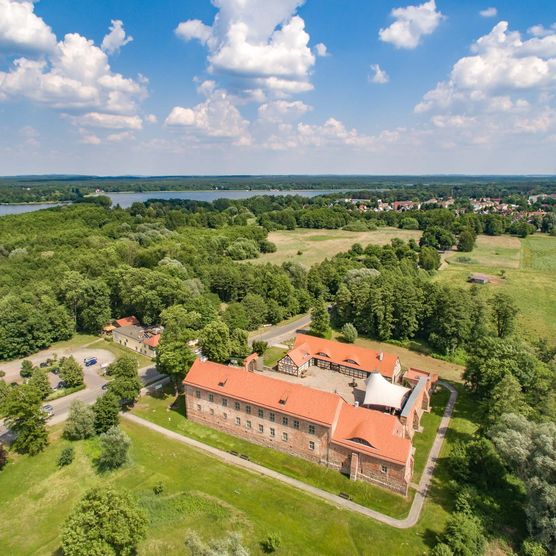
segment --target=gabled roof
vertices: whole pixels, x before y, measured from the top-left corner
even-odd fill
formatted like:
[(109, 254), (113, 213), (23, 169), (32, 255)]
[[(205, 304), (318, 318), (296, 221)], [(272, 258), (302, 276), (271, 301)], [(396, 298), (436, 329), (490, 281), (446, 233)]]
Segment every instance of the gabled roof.
[(346, 447), (354, 451), (360, 452), (405, 465), (410, 455), (412, 447), (411, 440), (404, 438), (403, 427), (400, 422), (395, 416), (377, 411), (354, 406), (344, 403), (341, 408), (337, 424), (331, 438), (332, 442)]
[(144, 338), (144, 330), (142, 327), (135, 325), (128, 325), (117, 328), (113, 332), (113, 334), (125, 336), (132, 339), (136, 341), (142, 342)]
[(403, 374), (403, 379), (416, 384), (421, 377), (426, 377), (431, 384), (435, 384), (439, 378), (439, 374), (429, 372), (414, 368), (410, 368)]
[(153, 348), (155, 348), (158, 346), (160, 338), (160, 334), (155, 334), (153, 335), (145, 338), (143, 341), (144, 344)]
[(288, 354), (298, 367), (313, 357), (369, 372), (376, 371), (389, 378), (393, 377), (398, 359), (397, 355), (386, 352), (379, 352), (351, 344), (337, 342), (303, 334), (297, 334), (293, 348)]
[(118, 326), (121, 327), (132, 325), (138, 326), (140, 324), (138, 319), (134, 316), (127, 316), (129, 317), (124, 317), (115, 321)]
[(184, 380), (184, 384), (199, 387), (221, 395), (257, 405), (282, 413), (292, 415), (328, 426), (332, 425), (340, 403), (345, 403), (339, 395), (330, 393), (250, 372), (239, 368), (197, 359), (192, 366)]
[(363, 405), (376, 406), (380, 406), (392, 408), (399, 410), (403, 407), (404, 402), (409, 394), (410, 389), (405, 387), (390, 383), (378, 372), (372, 372), (366, 380), (366, 390)]

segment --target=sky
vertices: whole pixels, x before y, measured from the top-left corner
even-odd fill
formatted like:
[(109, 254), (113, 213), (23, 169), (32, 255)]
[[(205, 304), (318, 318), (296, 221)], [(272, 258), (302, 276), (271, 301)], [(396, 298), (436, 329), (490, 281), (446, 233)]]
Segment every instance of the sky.
[(105, 175), (326, 174), (556, 174), (556, 2), (549, 0), (431, 0), (420, 2), (377, 0), (53, 0), (0, 0), (0, 175), (61, 173)]

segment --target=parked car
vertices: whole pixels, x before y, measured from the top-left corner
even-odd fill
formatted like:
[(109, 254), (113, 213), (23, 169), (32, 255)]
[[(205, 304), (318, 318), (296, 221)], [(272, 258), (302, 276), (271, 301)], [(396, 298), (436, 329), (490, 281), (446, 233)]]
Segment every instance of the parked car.
[(60, 368), (58, 367), (54, 367), (50, 369), (50, 372), (56, 375), (58, 375), (60, 371)]
[(84, 363), (86, 367), (92, 366), (96, 364), (97, 364), (98, 361), (96, 357), (88, 357), (84, 359)]
[(62, 389), (66, 387), (66, 383), (63, 381), (61, 381), (57, 384), (56, 389)]
[(48, 361), (44, 361), (39, 364), (40, 369), (41, 368), (45, 368), (49, 366), (49, 362)]
[(54, 414), (54, 408), (52, 405), (48, 404), (47, 404), (42, 407), (43, 412), (46, 414), (47, 418), (49, 418), (53, 416)]

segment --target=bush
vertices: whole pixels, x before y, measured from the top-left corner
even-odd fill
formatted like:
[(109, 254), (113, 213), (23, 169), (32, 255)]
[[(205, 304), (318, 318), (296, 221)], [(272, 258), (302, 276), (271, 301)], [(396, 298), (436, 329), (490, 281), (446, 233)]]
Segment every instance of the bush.
[(522, 545), (521, 552), (522, 556), (548, 556), (548, 553), (543, 546), (539, 543), (530, 539), (526, 539)]
[(265, 553), (271, 553), (276, 551), (279, 547), (281, 543), (281, 539), (278, 533), (270, 533), (261, 543), (262, 548)]
[(31, 361), (29, 360), (23, 360), (21, 365), (20, 376), (23, 378), (30, 378), (32, 374), (33, 369), (33, 365)]
[(74, 458), (74, 450), (73, 446), (68, 446), (63, 449), (58, 459), (58, 466), (61, 467), (68, 465), (72, 463)]
[(358, 336), (357, 330), (354, 325), (350, 323), (345, 323), (341, 330), (342, 336), (344, 340), (349, 343), (354, 343)]
[(419, 228), (419, 224), (418, 220), (412, 217), (405, 217), (400, 221), (399, 228), (407, 230), (418, 230)]
[(93, 407), (95, 419), (95, 429), (97, 433), (103, 433), (107, 431), (112, 427), (118, 424), (118, 415), (120, 410), (120, 406), (117, 397), (112, 392), (108, 391), (102, 396), (97, 399)]
[(153, 493), (158, 496), (164, 492), (164, 486), (162, 482), (157, 482), (153, 487)]
[(92, 407), (79, 400), (75, 400), (70, 407), (70, 412), (63, 433), (64, 438), (71, 440), (80, 440), (95, 436), (95, 414)]
[(257, 340), (253, 341), (252, 346), (253, 352), (256, 352), (259, 356), (263, 356), (266, 351), (268, 348), (268, 343), (264, 341), (260, 340)]
[(100, 436), (100, 442), (102, 451), (98, 461), (98, 468), (101, 470), (111, 470), (120, 467), (127, 462), (127, 454), (131, 441), (127, 435), (118, 427), (114, 426)]
[(0, 470), (1, 470), (7, 465), (8, 461), (8, 456), (7, 451), (4, 446), (0, 443)]

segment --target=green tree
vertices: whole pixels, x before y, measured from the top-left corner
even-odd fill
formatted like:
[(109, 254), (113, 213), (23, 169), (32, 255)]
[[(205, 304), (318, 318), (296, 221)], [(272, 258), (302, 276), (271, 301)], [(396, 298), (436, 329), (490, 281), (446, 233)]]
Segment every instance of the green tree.
[(147, 520), (145, 514), (138, 506), (136, 502), (129, 494), (117, 491), (110, 487), (95, 487), (87, 492), (71, 513), (64, 525), (62, 536), (62, 547), (65, 556), (113, 555), (124, 556), (131, 556), (136, 552), (137, 544), (146, 537)]
[(31, 377), (28, 382), (29, 386), (36, 388), (40, 395), (41, 400), (45, 400), (49, 396), (52, 391), (48, 377), (45, 371), (39, 368), (34, 369)]
[(130, 438), (117, 426), (113, 426), (106, 432), (100, 435), (100, 439), (101, 453), (98, 460), (98, 467), (102, 470), (111, 470), (120, 467), (126, 463), (131, 442)]
[(231, 345), (229, 329), (227, 325), (222, 320), (215, 320), (204, 328), (201, 333), (199, 339), (201, 348), (204, 356), (210, 360), (216, 362), (225, 363), (230, 359), (231, 351)]
[[(266, 341), (258, 340), (254, 340), (252, 344), (252, 350), (260, 356), (262, 357), (268, 348), (269, 346), (267, 342)], [(1, 406), (1, 400), (0, 402), (0, 408)]]
[(109, 383), (109, 389), (120, 401), (125, 407), (133, 405), (138, 398), (143, 385), (137, 373), (134, 377), (118, 377)]
[(63, 467), (72, 463), (74, 458), (74, 450), (73, 446), (68, 446), (63, 449), (58, 458), (58, 462), (57, 462), (59, 467)]
[(419, 243), (421, 247), (428, 246), (442, 251), (450, 249), (455, 242), (455, 239), (452, 233), (448, 230), (439, 226), (429, 226), (424, 232)]
[(458, 251), (463, 252), (471, 252), (475, 245), (476, 236), (472, 229), (467, 228), (462, 231), (459, 236), (457, 246)]
[(330, 318), (327, 306), (323, 298), (321, 296), (316, 302), (311, 312), (311, 322), (310, 329), (312, 333), (319, 336), (323, 336), (327, 334), (330, 328)]
[(120, 357), (109, 366), (106, 373), (116, 378), (133, 378), (138, 376), (138, 363), (136, 358), (131, 355), (124, 355), (126, 356)]
[(34, 368), (33, 364), (30, 360), (26, 359), (24, 360), (23, 360), (21, 365), (20, 376), (23, 378), (29, 378), (32, 376), (33, 368)]
[(71, 403), (68, 419), (66, 421), (63, 434), (64, 438), (71, 440), (80, 440), (95, 436), (95, 414), (92, 407), (80, 400), (76, 400)]
[(46, 418), (41, 406), (41, 397), (37, 389), (25, 384), (16, 388), (12, 388), (4, 404), (5, 424), (16, 436), (12, 446), (18, 452), (35, 455), (43, 450), (48, 443), (48, 436), (46, 428)]
[(3, 444), (0, 444), (0, 471), (7, 465), (8, 461), (8, 454), (6, 449)]
[(443, 539), (444, 544), (448, 545), (454, 556), (481, 556), (484, 552), (486, 544), (486, 539), (480, 519), (477, 517), (468, 513), (460, 512), (456, 512), (452, 514), (447, 523)]
[(341, 330), (342, 336), (345, 341), (349, 343), (354, 343), (358, 336), (357, 330), (354, 325), (350, 323), (345, 323)]
[(436, 249), (432, 247), (427, 246), (423, 246), (420, 251), (419, 256), (419, 264), (423, 269), (428, 271), (432, 270), (436, 270), (440, 267), (441, 261), (440, 255)]
[(514, 328), (515, 324), (515, 319), (519, 311), (518, 310), (512, 298), (508, 295), (499, 291), (492, 298), (490, 302), (494, 324), (498, 337), (504, 338), (510, 335)]
[(7, 399), (10, 392), (10, 388), (5, 381), (6, 380), (0, 379), (0, 418), (3, 414), (4, 409), (4, 405)]
[(64, 382), (67, 387), (71, 388), (80, 386), (84, 384), (84, 375), (83, 368), (77, 362), (72, 355), (62, 360), (60, 367), (60, 377)]
[(157, 348), (156, 357), (156, 365), (159, 372), (169, 376), (176, 392), (191, 366), (195, 360), (195, 355), (187, 345), (180, 341), (167, 339), (164, 332)]
[(526, 404), (520, 383), (513, 374), (507, 373), (502, 379), (495, 384), (489, 397), (484, 403), (487, 422), (492, 426), (506, 413), (510, 411), (515, 414), (528, 415), (532, 409)]
[(246, 331), (239, 329), (234, 329), (230, 334), (230, 343), (231, 347), (230, 351), (231, 357), (242, 359), (246, 357), (252, 353), (252, 350), (248, 343), (248, 334)]
[(93, 406), (95, 420), (94, 422), (96, 433), (103, 433), (107, 431), (112, 427), (118, 425), (118, 416), (120, 409), (118, 399), (112, 392), (108, 391), (105, 394), (98, 398)]

